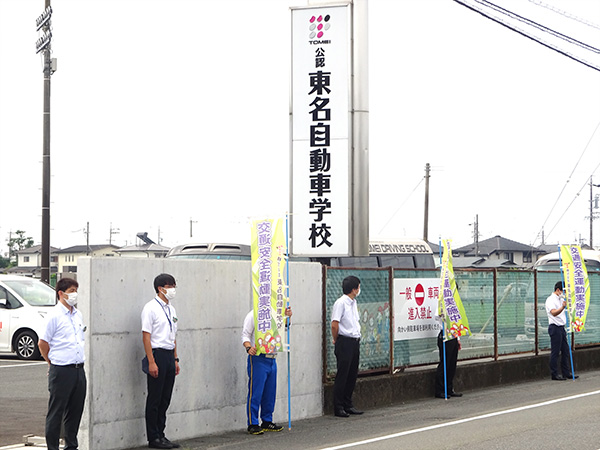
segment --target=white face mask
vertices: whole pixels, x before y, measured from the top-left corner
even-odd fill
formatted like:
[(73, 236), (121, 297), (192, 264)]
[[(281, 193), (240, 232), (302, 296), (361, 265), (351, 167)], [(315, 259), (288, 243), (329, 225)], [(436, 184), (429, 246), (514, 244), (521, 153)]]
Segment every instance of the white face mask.
[(358, 289), (358, 293), (357, 291), (356, 297), (358, 297), (360, 295), (361, 291), (360, 286)]
[(65, 294), (65, 300), (69, 306), (73, 307), (74, 306), (77, 304), (77, 298), (78, 294), (77, 292), (73, 292), (71, 293)]
[(167, 300), (172, 301), (176, 296), (176, 288), (166, 288), (165, 291), (164, 295)]

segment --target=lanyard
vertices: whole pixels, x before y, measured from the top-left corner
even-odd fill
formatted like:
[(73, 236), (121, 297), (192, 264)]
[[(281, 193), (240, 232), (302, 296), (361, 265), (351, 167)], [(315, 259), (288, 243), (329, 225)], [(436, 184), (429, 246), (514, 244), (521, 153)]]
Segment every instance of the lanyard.
[[(172, 328), (172, 323), (168, 313), (167, 312), (162, 304), (159, 300), (155, 298), (155, 299), (157, 302), (161, 307), (166, 316), (169, 323), (171, 333), (173, 331)], [(167, 307), (169, 310), (170, 312), (170, 309), (167, 305)]]

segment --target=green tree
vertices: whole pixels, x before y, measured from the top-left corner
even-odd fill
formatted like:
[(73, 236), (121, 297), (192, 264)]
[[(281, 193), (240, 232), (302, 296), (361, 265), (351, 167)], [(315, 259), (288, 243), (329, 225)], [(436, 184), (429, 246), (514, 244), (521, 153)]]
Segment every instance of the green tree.
[(11, 259), (0, 256), (0, 269), (2, 269), (9, 268), (10, 266), (10, 260)]
[(16, 237), (11, 236), (8, 242), (9, 254), (9, 260), (16, 256), (16, 253), (21, 250), (32, 247), (34, 242), (32, 237), (25, 237), (25, 231), (18, 230), (14, 233)]

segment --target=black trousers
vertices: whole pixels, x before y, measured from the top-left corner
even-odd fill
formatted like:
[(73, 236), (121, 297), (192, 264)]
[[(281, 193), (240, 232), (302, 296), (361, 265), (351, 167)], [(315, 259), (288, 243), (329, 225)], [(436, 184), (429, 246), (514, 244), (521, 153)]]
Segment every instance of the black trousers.
[(358, 371), (360, 352), (360, 339), (350, 338), (340, 335), (339, 334), (335, 344), (335, 354), (337, 361), (337, 371), (334, 386), (334, 408), (337, 410), (353, 407), (352, 396), (356, 382)]
[(444, 356), (443, 351), (443, 345), (445, 345), (446, 356), (446, 374), (447, 390), (448, 394), (454, 392), (453, 381), (456, 371), (458, 352), (458, 339), (452, 339), (444, 343), (442, 333), (438, 334), (437, 343), (439, 351), (439, 362), (436, 373), (435, 390), (435, 394), (438, 396), (443, 396), (445, 392), (444, 381), (444, 369), (443, 360)]
[(148, 441), (163, 438), (166, 425), (166, 413), (170, 403), (176, 374), (175, 363), (174, 350), (153, 349), (153, 353), (155, 361), (158, 367), (158, 377), (155, 378), (148, 374), (147, 377), (147, 386), (148, 392), (145, 411), (146, 430)]
[(46, 418), (45, 432), (46, 442), (48, 450), (59, 450), (59, 442), (62, 424), (64, 420), (64, 428), (65, 450), (74, 450), (78, 449), (77, 435), (84, 407), (87, 381), (83, 367), (75, 368), (76, 367), (49, 365), (48, 386), (49, 393), (48, 412)]
[(567, 335), (564, 326), (559, 326), (551, 323), (548, 328), (551, 344), (550, 369), (552, 377), (556, 377), (559, 375), (558, 370), (558, 359), (560, 353), (561, 361), (561, 368), (562, 376), (568, 378), (572, 376), (569, 353), (569, 346), (567, 340)]

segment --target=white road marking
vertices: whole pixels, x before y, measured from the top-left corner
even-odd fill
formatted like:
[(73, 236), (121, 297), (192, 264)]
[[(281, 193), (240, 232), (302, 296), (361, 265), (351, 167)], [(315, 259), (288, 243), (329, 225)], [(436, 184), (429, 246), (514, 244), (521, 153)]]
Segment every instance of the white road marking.
[(465, 423), (477, 420), (489, 418), (506, 414), (509, 414), (526, 410), (550, 405), (561, 402), (573, 400), (588, 396), (600, 394), (600, 390), (589, 392), (561, 398), (557, 399), (510, 409), (468, 418), (453, 421), (425, 427), (392, 434), (370, 439), (344, 444), (337, 446), (325, 448), (321, 450), (335, 450), (348, 448), (378, 442), (417, 433)]
[(48, 363), (44, 361), (42, 362), (24, 362), (15, 364), (5, 365), (0, 364), (0, 369), (2, 368), (19, 367), (37, 365), (46, 364)]

